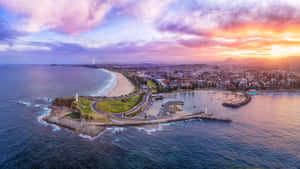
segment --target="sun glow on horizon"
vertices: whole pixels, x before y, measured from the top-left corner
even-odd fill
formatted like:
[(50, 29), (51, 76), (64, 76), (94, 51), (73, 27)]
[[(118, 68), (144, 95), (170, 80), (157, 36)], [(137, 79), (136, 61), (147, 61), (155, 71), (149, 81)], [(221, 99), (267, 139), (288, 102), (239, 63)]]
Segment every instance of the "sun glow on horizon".
[(273, 45), (271, 51), (270, 50), (271, 57), (282, 58), (282, 57), (295, 56), (300, 56), (300, 48), (296, 46), (287, 46)]
[(239, 58), (267, 58), (271, 59), (282, 58), (292, 56), (300, 56), (300, 29), (299, 25), (291, 25), (279, 27), (275, 27), (271, 25), (266, 26), (255, 24), (248, 24), (242, 26), (230, 28), (222, 29), (216, 29), (213, 33), (211, 37), (216, 39), (221, 38), (232, 41), (226, 41), (230, 43), (220, 43), (224, 47), (222, 51), (217, 51), (215, 55), (221, 56), (222, 58), (226, 57)]

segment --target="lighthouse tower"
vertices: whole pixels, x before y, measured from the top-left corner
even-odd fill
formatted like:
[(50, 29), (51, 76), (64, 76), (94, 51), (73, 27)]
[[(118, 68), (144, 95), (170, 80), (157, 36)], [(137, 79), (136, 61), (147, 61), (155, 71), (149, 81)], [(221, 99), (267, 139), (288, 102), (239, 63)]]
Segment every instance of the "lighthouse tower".
[(75, 97), (77, 104), (79, 100), (78, 96), (78, 93), (76, 93)]

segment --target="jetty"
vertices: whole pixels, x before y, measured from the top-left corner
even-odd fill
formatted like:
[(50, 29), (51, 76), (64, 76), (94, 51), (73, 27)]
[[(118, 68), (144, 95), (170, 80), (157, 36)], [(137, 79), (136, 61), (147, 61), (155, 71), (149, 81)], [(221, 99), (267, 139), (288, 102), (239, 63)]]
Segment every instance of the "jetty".
[(88, 123), (88, 125), (101, 126), (116, 126), (120, 127), (129, 126), (138, 126), (149, 125), (166, 123), (182, 121), (197, 119), (204, 120), (216, 121), (230, 123), (233, 121), (230, 119), (224, 118), (220, 118), (209, 115), (204, 113), (205, 112), (199, 112), (201, 113), (190, 114), (182, 116), (169, 117), (160, 119), (153, 120), (137, 121), (122, 121), (122, 123), (112, 122), (107, 122), (103, 123), (99, 122), (92, 122)]

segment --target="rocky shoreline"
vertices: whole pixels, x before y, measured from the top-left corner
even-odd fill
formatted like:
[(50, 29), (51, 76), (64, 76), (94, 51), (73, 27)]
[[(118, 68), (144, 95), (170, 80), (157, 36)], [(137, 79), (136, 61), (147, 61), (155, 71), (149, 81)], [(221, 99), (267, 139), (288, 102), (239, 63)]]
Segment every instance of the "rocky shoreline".
[(53, 124), (54, 124), (63, 128), (65, 128), (75, 132), (75, 133), (80, 134), (87, 135), (91, 137), (95, 137), (105, 130), (105, 126), (99, 126), (89, 125), (90, 122), (83, 120), (72, 119), (72, 118), (65, 116), (70, 113), (71, 113), (71, 109), (67, 107), (63, 107), (51, 106), (52, 112), (51, 110), (50, 115), (46, 116), (43, 118), (41, 119), (48, 123)]

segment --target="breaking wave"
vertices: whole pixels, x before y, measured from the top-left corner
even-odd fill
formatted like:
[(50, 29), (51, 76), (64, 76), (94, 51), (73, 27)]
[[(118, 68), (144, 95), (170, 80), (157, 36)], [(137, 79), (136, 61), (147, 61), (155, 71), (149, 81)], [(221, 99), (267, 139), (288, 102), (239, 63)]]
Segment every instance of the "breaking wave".
[(122, 127), (108, 127), (106, 130), (110, 131), (113, 135), (114, 134), (122, 132), (126, 130), (126, 128)]
[(100, 89), (94, 94), (90, 95), (93, 96), (104, 96), (106, 95), (116, 86), (117, 82), (117, 77), (112, 73), (106, 70), (102, 69), (100, 70), (107, 73), (111, 76), (110, 77), (107, 81), (106, 85)]
[(16, 104), (21, 104), (26, 106), (29, 107), (33, 104), (32, 103), (27, 101), (23, 101), (21, 100), (16, 102), (18, 103)]
[(59, 131), (61, 128), (59, 126), (52, 124), (50, 124), (46, 122), (43, 120), (42, 119), (46, 116), (50, 115), (51, 109), (49, 108), (44, 108), (40, 111), (41, 113), (41, 115), (37, 117), (38, 122), (46, 126), (50, 126), (54, 129), (51, 130), (55, 131)]

